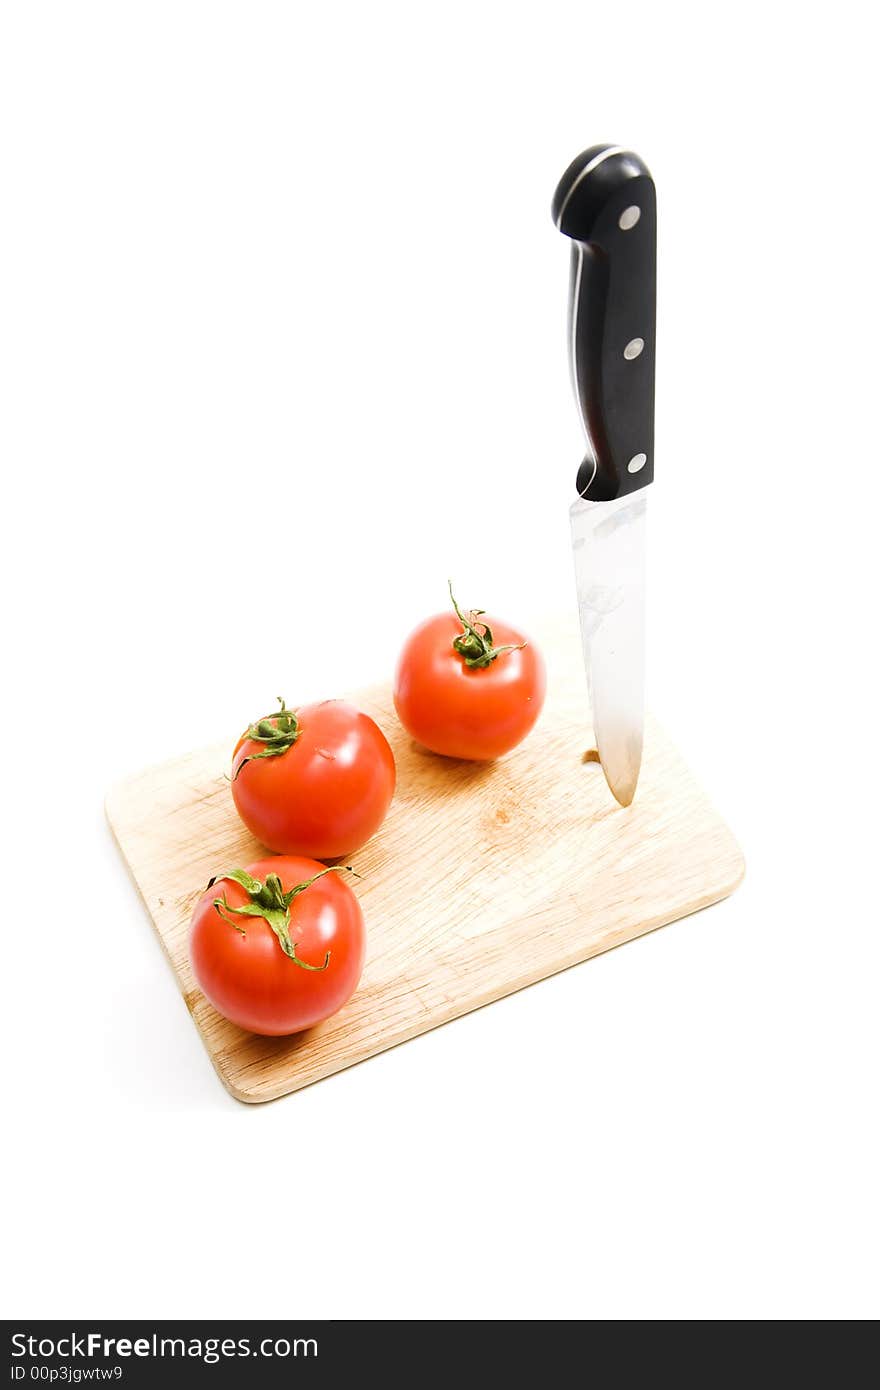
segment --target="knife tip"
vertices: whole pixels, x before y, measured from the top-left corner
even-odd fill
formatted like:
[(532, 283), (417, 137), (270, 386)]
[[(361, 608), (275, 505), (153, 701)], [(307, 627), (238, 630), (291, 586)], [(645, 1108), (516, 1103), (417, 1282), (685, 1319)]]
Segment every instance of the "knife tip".
[(611, 791), (620, 806), (624, 808), (629, 807), (633, 802), (638, 782), (638, 773), (635, 778), (614, 785), (610, 780), (608, 784)]

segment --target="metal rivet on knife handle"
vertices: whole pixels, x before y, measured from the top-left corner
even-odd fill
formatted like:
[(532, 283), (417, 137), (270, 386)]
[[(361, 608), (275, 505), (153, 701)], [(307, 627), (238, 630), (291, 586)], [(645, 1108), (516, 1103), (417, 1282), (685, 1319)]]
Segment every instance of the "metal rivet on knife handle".
[(636, 359), (642, 352), (644, 348), (644, 340), (640, 337), (636, 337), (629, 341), (624, 349), (624, 358), (629, 361)]
[(641, 215), (641, 208), (635, 205), (626, 208), (621, 214), (619, 220), (619, 226), (622, 230), (627, 231), (635, 227), (639, 220)]
[(629, 473), (634, 474), (639, 472), (645, 465), (647, 461), (647, 455), (642, 451), (631, 458), (627, 466)]

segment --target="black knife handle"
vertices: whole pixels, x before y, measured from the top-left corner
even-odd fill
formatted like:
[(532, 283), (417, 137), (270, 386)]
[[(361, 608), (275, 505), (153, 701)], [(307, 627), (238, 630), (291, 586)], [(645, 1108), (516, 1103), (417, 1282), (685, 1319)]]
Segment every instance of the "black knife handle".
[(578, 471), (577, 492), (591, 500), (607, 500), (632, 493), (652, 482), (654, 474), (654, 389), (656, 301), (656, 200), (654, 184), (647, 166), (635, 153), (614, 146), (598, 145), (585, 150), (569, 165), (555, 193), (552, 209), (555, 226), (573, 241), (568, 335), (573, 385), (590, 451)]

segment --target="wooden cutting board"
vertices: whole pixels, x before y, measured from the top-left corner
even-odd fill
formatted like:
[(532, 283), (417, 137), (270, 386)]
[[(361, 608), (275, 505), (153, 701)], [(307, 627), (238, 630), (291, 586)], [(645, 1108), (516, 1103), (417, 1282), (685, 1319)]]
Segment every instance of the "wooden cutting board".
[(213, 874), (249, 863), (266, 853), (237, 819), (227, 779), (234, 738), (142, 772), (117, 785), (107, 798), (107, 815), (219, 1076), (233, 1096), (248, 1103), (275, 1099), (536, 981), (722, 899), (741, 881), (745, 863), (733, 837), (661, 730), (649, 719), (640, 785), (634, 804), (624, 811), (612, 800), (599, 765), (582, 760), (592, 741), (585, 719), (585, 684), (577, 635), (571, 633), (542, 643), (548, 665), (548, 699), (538, 726), (519, 748), (496, 764), (472, 764), (440, 758), (417, 747), (397, 722), (388, 686), (371, 689), (352, 697), (386, 732), (397, 760), (399, 789), (379, 835), (350, 859), (362, 879), (354, 887), (362, 903), (369, 939), (361, 985), (344, 1009), (320, 1027), (285, 1039), (250, 1035), (219, 1016), (198, 990), (187, 958), (187, 930), (194, 903)]

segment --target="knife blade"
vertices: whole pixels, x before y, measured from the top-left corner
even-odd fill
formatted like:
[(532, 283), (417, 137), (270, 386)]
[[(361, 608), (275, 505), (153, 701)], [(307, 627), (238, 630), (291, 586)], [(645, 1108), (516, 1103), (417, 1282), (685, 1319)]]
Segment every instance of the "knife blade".
[(594, 145), (582, 153), (567, 168), (556, 190), (551, 211), (556, 227), (572, 241), (568, 329), (569, 357), (572, 382), (588, 450), (579, 468), (570, 516), (581, 632), (596, 745), (609, 788), (622, 807), (632, 804), (642, 759), (644, 708), (645, 571), (646, 491), (654, 476), (654, 391), (656, 295), (656, 195), (651, 173), (638, 155), (617, 145)]

